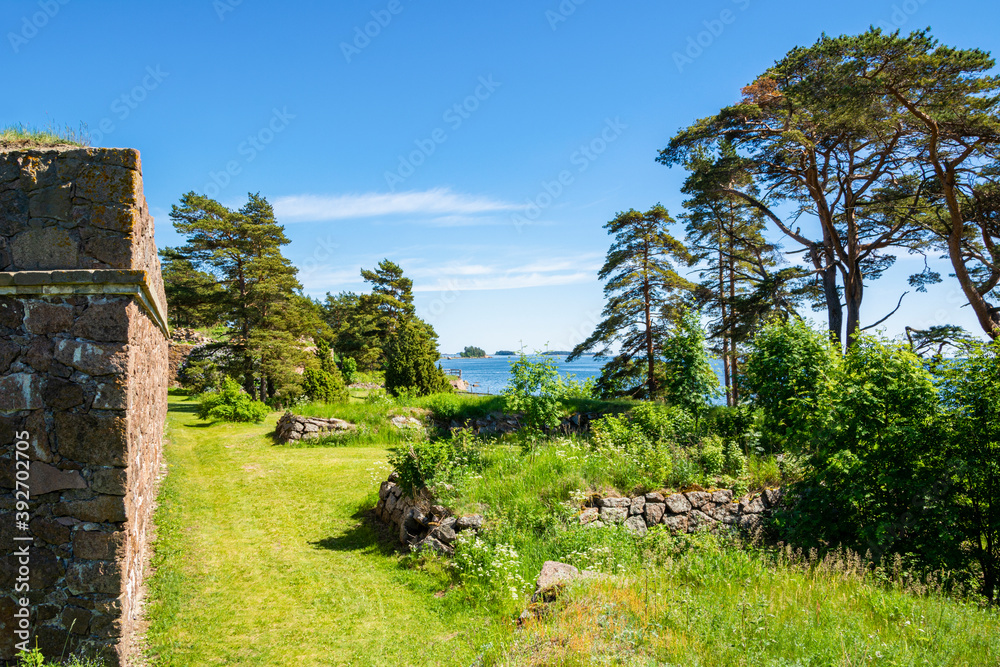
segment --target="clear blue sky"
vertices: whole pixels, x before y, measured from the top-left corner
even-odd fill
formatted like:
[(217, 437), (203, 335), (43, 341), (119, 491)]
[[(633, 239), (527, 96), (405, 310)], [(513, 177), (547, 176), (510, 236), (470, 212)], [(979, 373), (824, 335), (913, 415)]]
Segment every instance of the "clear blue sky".
[[(900, 26), (904, 31), (929, 26), (944, 43), (1000, 52), (996, 2), (925, 0), (849, 0), (833, 3), (749, 0), (601, 2), (597, 0), (477, 2), (402, 0), (276, 3), (259, 0), (178, 0), (158, 3), (91, 0), (5, 0), (0, 6), (0, 58), (4, 73), (0, 123), (88, 125), (97, 146), (135, 147), (142, 152), (146, 195), (156, 220), (159, 246), (181, 244), (166, 214), (186, 191), (204, 192), (235, 208), (250, 190), (269, 197), (292, 242), (286, 253), (302, 269), (301, 280), (310, 295), (363, 289), (358, 272), (386, 257), (400, 264), (416, 284), (418, 312), (436, 326), (445, 353), (464, 346), (568, 348), (590, 333), (604, 303), (596, 275), (610, 240), (601, 226), (619, 211), (661, 203), (680, 214), (682, 171), (655, 164), (656, 153), (679, 128), (739, 98), (739, 89), (795, 45), (812, 43), (822, 33), (862, 32), (871, 24)], [(945, 322), (975, 327), (952, 278), (925, 294), (911, 294), (886, 326), (888, 333)], [(871, 323), (893, 308), (907, 276), (923, 261), (903, 256), (898, 269), (868, 288), (863, 315)]]

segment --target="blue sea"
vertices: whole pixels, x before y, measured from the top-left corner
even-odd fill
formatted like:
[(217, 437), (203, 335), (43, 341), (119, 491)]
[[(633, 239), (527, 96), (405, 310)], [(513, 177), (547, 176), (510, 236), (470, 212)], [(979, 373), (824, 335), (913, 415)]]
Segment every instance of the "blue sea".
[[(510, 376), (509, 370), (510, 364), (518, 358), (517, 356), (498, 356), (478, 359), (460, 358), (440, 359), (439, 364), (447, 371), (461, 371), (461, 378), (471, 385), (469, 390), (475, 393), (500, 394), (508, 383)], [(585, 355), (571, 362), (566, 362), (566, 356), (551, 355), (558, 365), (558, 370), (562, 376), (575, 376), (575, 379), (581, 381), (599, 376), (603, 366), (609, 359)], [(712, 360), (712, 365), (720, 379), (721, 385), (723, 376), (722, 364), (720, 360)]]

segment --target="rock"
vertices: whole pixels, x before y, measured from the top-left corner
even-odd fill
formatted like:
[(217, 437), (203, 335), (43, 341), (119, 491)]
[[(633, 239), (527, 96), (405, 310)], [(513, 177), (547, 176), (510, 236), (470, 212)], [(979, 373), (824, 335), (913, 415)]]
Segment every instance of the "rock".
[(605, 508), (629, 508), (631, 505), (631, 498), (611, 497), (599, 499), (597, 502), (598, 507)]
[(664, 501), (667, 509), (674, 514), (683, 514), (691, 510), (692, 505), (684, 494), (678, 493), (666, 497)]
[(619, 524), (625, 521), (628, 516), (629, 507), (602, 507), (600, 510), (600, 519), (605, 523), (610, 523)]
[(653, 492), (645, 494), (645, 499), (646, 503), (664, 503), (664, 496), (660, 493), (656, 492)]
[(779, 488), (780, 489), (766, 489), (762, 494), (766, 507), (769, 509), (779, 506), (784, 496), (784, 490)]
[(684, 494), (693, 508), (699, 508), (712, 500), (712, 494), (705, 492), (689, 492)]
[(119, 564), (109, 561), (79, 561), (70, 563), (66, 571), (66, 586), (72, 594), (77, 595), (88, 593), (102, 593), (117, 596), (121, 594), (121, 572)]
[(432, 536), (429, 536), (412, 547), (415, 552), (424, 549), (429, 549), (443, 556), (450, 556), (454, 554), (454, 549)]
[(688, 528), (689, 532), (695, 532), (704, 528), (713, 526), (717, 523), (716, 520), (699, 510), (695, 509), (689, 513), (689, 526)]
[(0, 377), (0, 412), (12, 413), (24, 410), (34, 410), (44, 407), (41, 388), (42, 384), (39, 375), (31, 373), (17, 373)]
[(606, 524), (599, 520), (597, 520), (590, 523), (586, 524), (585, 524), (587, 528), (601, 528), (605, 526)]
[(403, 527), (409, 532), (415, 534), (420, 532), (427, 526), (427, 517), (418, 507), (411, 507), (404, 516)]
[(80, 254), (80, 244), (74, 241), (67, 230), (57, 227), (28, 228), (11, 239), (11, 251), (13, 263), (17, 270), (24, 271), (63, 269), (79, 266)]
[(77, 319), (71, 330), (73, 336), (99, 342), (112, 342), (128, 340), (128, 311), (115, 303), (93, 303)]
[(473, 514), (456, 518), (455, 530), (459, 532), (470, 529), (474, 530), (478, 530), (482, 527), (484, 520), (482, 516), (478, 514)]
[(760, 514), (744, 514), (736, 518), (736, 525), (743, 530), (752, 532), (762, 525), (762, 518)]
[(578, 568), (564, 563), (553, 561), (545, 561), (536, 580), (535, 590), (530, 601), (535, 602), (545, 601), (550, 602), (556, 598), (560, 589), (570, 582), (583, 577), (592, 577), (594, 573), (586, 571), (581, 572)]
[(422, 428), (422, 423), (418, 420), (412, 417), (402, 416), (393, 416), (390, 421), (390, 422), (394, 427), (402, 429), (418, 429)]
[(126, 437), (128, 424), (125, 418), (114, 416), (100, 416), (93, 414), (80, 414), (56, 412), (54, 423), (59, 455), (78, 462), (104, 466), (124, 467), (128, 464), (126, 460), (127, 446)]
[(128, 368), (128, 353), (126, 344), (100, 343), (61, 339), (55, 345), (55, 359), (65, 365), (92, 376), (115, 374), (126, 375)]
[(625, 525), (630, 531), (639, 535), (645, 535), (647, 532), (647, 527), (645, 521), (642, 516), (634, 515), (625, 520)]
[(741, 515), (746, 514), (760, 514), (765, 510), (764, 503), (760, 496), (755, 496), (751, 498), (747, 497), (740, 500), (739, 507), (739, 511)]
[(716, 520), (721, 522), (732, 523), (738, 511), (738, 505), (731, 503), (727, 503), (716, 506), (710, 510), (706, 510), (703, 508), (704, 513)]
[(64, 471), (42, 462), (32, 461), (30, 465), (30, 496), (38, 496), (55, 491), (69, 489), (87, 489), (87, 483), (78, 471)]
[(665, 512), (666, 507), (664, 503), (649, 502), (647, 499), (644, 510), (647, 525), (655, 525), (660, 523)]
[(731, 503), (733, 496), (733, 492), (730, 490), (718, 490), (712, 493), (711, 502), (718, 504)]
[(119, 549), (123, 547), (125, 536), (125, 531), (111, 532), (94, 531), (90, 532), (77, 530), (73, 537), (73, 554), (75, 558), (87, 560), (114, 560)]
[(100, 495), (90, 500), (80, 500), (60, 503), (54, 506), (54, 513), (58, 516), (71, 516), (82, 521), (100, 523), (108, 522), (121, 523), (127, 521), (124, 498), (119, 496)]
[(629, 512), (630, 516), (641, 515), (645, 504), (645, 500), (644, 496), (638, 496), (631, 499), (630, 507)]
[(665, 515), (662, 520), (662, 524), (672, 531), (684, 533), (688, 530), (689, 521), (687, 517), (683, 515)]
[(582, 525), (590, 524), (599, 519), (600, 511), (598, 508), (585, 508), (579, 515), (579, 523)]
[(455, 530), (451, 526), (443, 525), (439, 525), (432, 530), (429, 536), (445, 544), (450, 545), (457, 537)]

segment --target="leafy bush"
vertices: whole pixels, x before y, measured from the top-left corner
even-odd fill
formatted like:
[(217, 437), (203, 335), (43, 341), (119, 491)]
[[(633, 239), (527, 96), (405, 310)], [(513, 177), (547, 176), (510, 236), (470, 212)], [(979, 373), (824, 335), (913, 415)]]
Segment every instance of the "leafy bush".
[(706, 408), (713, 399), (721, 395), (718, 377), (710, 365), (705, 346), (705, 338), (698, 313), (694, 311), (687, 311), (681, 317), (663, 344), (661, 353), (664, 359), (664, 396), (668, 402), (694, 413)]
[(179, 373), (179, 379), (182, 385), (197, 394), (216, 389), (221, 385), (223, 374), (213, 360), (208, 358), (196, 360), (189, 359)]
[(464, 408), (464, 401), (458, 395), (451, 393), (439, 393), (431, 396), (423, 402), (423, 406), (430, 410), (436, 418), (446, 421), (453, 420), (461, 414)]
[(716, 476), (722, 474), (725, 468), (724, 442), (719, 436), (713, 435), (706, 438), (702, 441), (700, 452), (700, 460), (704, 474), (710, 476)]
[(230, 422), (251, 422), (260, 423), (266, 418), (270, 411), (265, 403), (252, 399), (243, 389), (240, 385), (231, 378), (224, 377), (219, 390), (201, 394), (198, 410), (198, 418), (203, 419), (218, 419)]
[(516, 361), (510, 364), (510, 381), (503, 393), (505, 410), (512, 413), (523, 412), (525, 425), (530, 429), (538, 432), (557, 426), (560, 422), (560, 401), (563, 385), (559, 375), (557, 361), (550, 356), (544, 356), (535, 361), (522, 352)]
[(394, 448), (389, 456), (389, 463), (400, 476), (399, 484), (405, 492), (409, 493), (436, 482), (444, 482), (453, 479), (452, 473), (456, 471), (465, 472), (480, 465), (479, 441), (464, 429), (458, 429), (448, 439), (424, 440)]
[(816, 331), (800, 320), (794, 319), (787, 322), (776, 320), (764, 326), (753, 339), (744, 369), (743, 383), (752, 395), (754, 404), (762, 409), (764, 442), (770, 451), (809, 451), (825, 429), (830, 415), (830, 397), (833, 390), (833, 377), (839, 363), (839, 356), (825, 334)]
[(306, 369), (303, 376), (303, 390), (305, 395), (309, 400), (327, 403), (342, 403), (349, 401), (349, 394), (339, 372), (335, 374), (325, 370), (317, 369)]
[(340, 368), (345, 384), (350, 385), (359, 382), (357, 364), (356, 360), (350, 357), (346, 357), (342, 359)]
[(57, 662), (47, 661), (41, 651), (37, 647), (29, 651), (22, 651), (17, 654), (17, 667), (54, 667), (61, 664), (65, 667), (104, 667), (105, 661), (92, 658), (82, 658), (74, 656), (64, 661), (61, 660)]

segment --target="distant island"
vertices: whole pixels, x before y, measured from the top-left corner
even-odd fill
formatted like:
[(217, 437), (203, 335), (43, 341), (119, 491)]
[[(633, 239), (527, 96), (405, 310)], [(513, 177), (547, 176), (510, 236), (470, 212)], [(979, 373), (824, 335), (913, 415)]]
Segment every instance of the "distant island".
[(513, 356), (516, 354), (514, 351), (506, 350), (500, 350), (496, 352), (494, 356)]
[(464, 358), (484, 358), (487, 356), (485, 350), (481, 348), (473, 346), (466, 346), (463, 351), (459, 355), (459, 357)]

